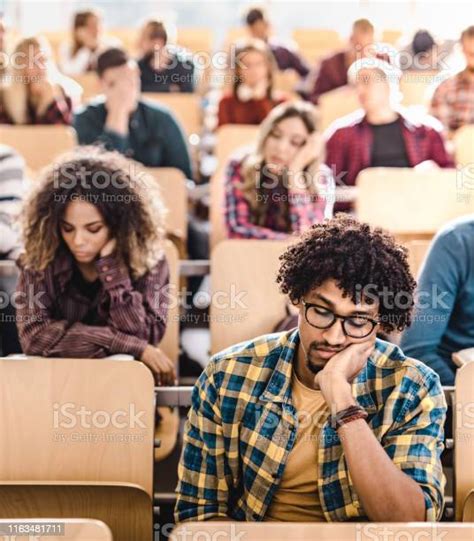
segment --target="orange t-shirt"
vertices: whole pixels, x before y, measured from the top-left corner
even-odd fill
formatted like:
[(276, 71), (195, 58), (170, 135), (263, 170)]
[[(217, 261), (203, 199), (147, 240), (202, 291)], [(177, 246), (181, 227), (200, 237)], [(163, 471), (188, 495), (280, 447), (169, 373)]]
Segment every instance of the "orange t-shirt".
[(321, 392), (309, 388), (299, 381), (294, 371), (292, 377), (292, 400), (297, 411), (298, 425), (296, 440), (293, 448), (289, 454), (281, 482), (266, 513), (264, 521), (312, 521), (321, 522), (325, 521), (320, 501), (318, 489), (318, 460), (319, 438), (321, 428), (329, 416), (329, 409)]

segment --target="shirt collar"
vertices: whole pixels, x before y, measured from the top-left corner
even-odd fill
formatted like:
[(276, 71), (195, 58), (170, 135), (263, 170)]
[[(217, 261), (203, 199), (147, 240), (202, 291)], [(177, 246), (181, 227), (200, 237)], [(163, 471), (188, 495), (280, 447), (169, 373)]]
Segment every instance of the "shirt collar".
[[(294, 329), (282, 334), (280, 339), (276, 346), (268, 355), (278, 355), (272, 374), (266, 387), (259, 399), (265, 402), (276, 402), (285, 403), (291, 400), (291, 378), (293, 366), (293, 362), (300, 340), (298, 329)], [(388, 345), (377, 339), (374, 353), (369, 357), (368, 361), (364, 367), (355, 378), (352, 384), (352, 391), (353, 395), (359, 404), (369, 413), (374, 413), (377, 409), (371, 396), (371, 387), (370, 383), (371, 379), (369, 373), (380, 356), (389, 354), (386, 350)]]

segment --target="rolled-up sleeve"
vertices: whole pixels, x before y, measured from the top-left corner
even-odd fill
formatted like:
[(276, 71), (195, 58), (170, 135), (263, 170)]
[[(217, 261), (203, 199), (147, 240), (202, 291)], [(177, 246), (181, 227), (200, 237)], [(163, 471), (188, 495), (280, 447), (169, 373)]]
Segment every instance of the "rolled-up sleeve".
[(440, 519), (443, 511), (445, 479), (440, 458), (444, 447), (444, 426), (447, 408), (443, 390), (438, 375), (431, 370), (421, 371), (414, 374), (415, 370), (409, 369), (410, 374), (405, 376), (402, 380), (399, 388), (405, 394), (405, 398), (397, 402), (398, 415), (394, 423), (383, 439), (382, 443), (386, 452), (391, 458), (394, 464), (415, 481), (422, 489), (425, 500), (427, 521), (436, 521)]

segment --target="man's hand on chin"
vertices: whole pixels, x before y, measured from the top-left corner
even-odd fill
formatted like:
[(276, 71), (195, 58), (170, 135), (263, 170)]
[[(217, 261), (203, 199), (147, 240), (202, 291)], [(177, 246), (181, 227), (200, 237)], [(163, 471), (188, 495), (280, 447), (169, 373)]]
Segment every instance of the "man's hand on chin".
[(356, 404), (351, 391), (351, 383), (357, 374), (362, 370), (371, 354), (373, 353), (375, 345), (375, 334), (370, 339), (360, 343), (352, 344), (332, 357), (315, 377), (315, 384), (322, 392), (326, 402), (332, 411), (339, 411), (348, 407)]

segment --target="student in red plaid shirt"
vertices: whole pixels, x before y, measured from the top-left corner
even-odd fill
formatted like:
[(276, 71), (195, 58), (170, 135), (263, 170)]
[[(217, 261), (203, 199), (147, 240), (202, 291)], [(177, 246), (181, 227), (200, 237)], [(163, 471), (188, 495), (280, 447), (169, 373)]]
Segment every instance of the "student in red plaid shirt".
[(466, 61), (466, 66), (464, 70), (447, 79), (440, 84), (434, 93), (431, 105), (431, 113), (440, 120), (444, 127), (450, 131), (454, 131), (465, 125), (474, 124), (474, 24), (463, 31), (461, 35), (461, 42), (462, 48)]
[(0, 122), (11, 124), (62, 124), (69, 125), (72, 121), (72, 94), (79, 95), (81, 90), (78, 84), (59, 73), (50, 58), (49, 46), (44, 40), (34, 37), (21, 40), (11, 57), (7, 71), (3, 78), (4, 87), (2, 91), (0, 102)]
[(332, 191), (333, 181), (331, 173), (324, 165), (320, 166), (320, 136), (317, 130), (315, 111), (312, 105), (304, 102), (281, 104), (270, 113), (261, 126), (259, 138), (255, 150), (239, 158), (232, 159), (227, 167), (226, 181), (225, 219), (229, 238), (284, 239), (293, 233), (298, 233), (332, 214)]
[[(382, 60), (366, 58), (356, 61), (349, 70), (349, 79), (355, 84), (361, 106), (361, 109), (334, 122), (326, 131), (326, 165), (331, 168), (336, 180), (336, 186), (354, 186), (358, 175), (361, 170), (371, 167), (453, 167), (453, 162), (446, 149), (441, 133), (442, 127), (437, 120), (427, 115), (420, 117), (402, 110), (398, 105), (400, 99), (399, 84), (400, 70)], [(348, 201), (339, 201), (339, 195), (335, 211), (350, 211), (353, 205)]]

